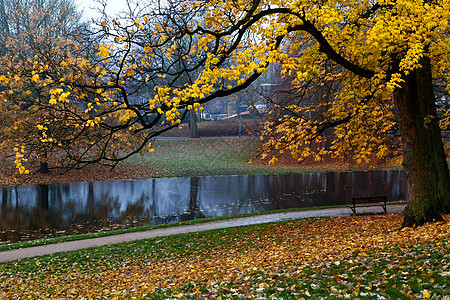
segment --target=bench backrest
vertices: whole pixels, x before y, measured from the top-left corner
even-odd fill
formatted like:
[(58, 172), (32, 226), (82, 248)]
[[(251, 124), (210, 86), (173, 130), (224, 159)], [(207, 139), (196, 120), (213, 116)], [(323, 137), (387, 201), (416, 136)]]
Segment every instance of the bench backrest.
[(356, 204), (357, 203), (362, 203), (360, 204), (367, 203), (373, 203), (386, 202), (387, 197), (385, 196), (377, 196), (375, 197), (362, 197), (352, 198), (352, 202)]

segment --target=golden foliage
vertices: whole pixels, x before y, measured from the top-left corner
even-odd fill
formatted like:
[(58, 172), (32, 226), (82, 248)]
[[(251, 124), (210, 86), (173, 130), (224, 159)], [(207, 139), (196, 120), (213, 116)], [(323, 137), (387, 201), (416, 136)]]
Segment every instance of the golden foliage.
[[(134, 16), (111, 18), (107, 16), (98, 26), (104, 36), (90, 45), (95, 53), (83, 53), (83, 44), (55, 39), (47, 53), (30, 49), (30, 53), (20, 57), (11, 50), (23, 48), (20, 43), (10, 45), (11, 51), (2, 58), (1, 99), (10, 107), (26, 99), (39, 113), (52, 111), (51, 115), (30, 121), (34, 129), (39, 124), (50, 129), (45, 131), (40, 130), (41, 142), (64, 146), (64, 142), (80, 141), (78, 149), (86, 148), (91, 143), (99, 146), (84, 160), (72, 153), (71, 157), (81, 161), (113, 161), (127, 156), (109, 150), (120, 147), (133, 153), (141, 151), (157, 133), (154, 124), (163, 124), (165, 129), (177, 127), (190, 109), (203, 110), (202, 105), (215, 98), (230, 95), (254, 82), (259, 75), (269, 72), (269, 64), (278, 64), (293, 90), (308, 97), (320, 92), (321, 96), (312, 103), (299, 103), (289, 106), (275, 103), (286, 110), (264, 126), (265, 149), (290, 150), (300, 161), (309, 155), (320, 161), (324, 155), (339, 157), (351, 155), (357, 162), (368, 162), (373, 155), (380, 159), (400, 159), (392, 93), (403, 83), (404, 76), (420, 67), (419, 62), (424, 56), (431, 60), (434, 74), (448, 92), (450, 59), (448, 53), (450, 46), (448, 35), (450, 15), (450, 3), (442, 0), (430, 2), (404, 0), (371, 2), (365, 1), (327, 0), (320, 3), (302, 0), (288, 1), (230, 1), (214, 0), (207, 3), (196, 1), (175, 3)], [(126, 139), (131, 132), (139, 133), (135, 140), (145, 139), (133, 147)], [(106, 139), (88, 137), (84, 133), (101, 129)], [(49, 124), (66, 127), (61, 134), (52, 133)], [(138, 103), (129, 100), (139, 94), (147, 99)], [(314, 87), (304, 88), (305, 83), (312, 83)], [(65, 140), (62, 135), (74, 137)]]

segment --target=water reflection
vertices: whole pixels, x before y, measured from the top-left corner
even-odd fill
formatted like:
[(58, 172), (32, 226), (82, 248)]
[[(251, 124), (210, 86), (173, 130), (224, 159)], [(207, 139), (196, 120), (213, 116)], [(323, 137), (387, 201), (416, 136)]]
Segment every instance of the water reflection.
[(389, 201), (405, 200), (407, 196), (406, 180), (402, 171), (376, 171), (366, 172), (311, 173), (282, 175), (259, 175), (177, 178), (166, 178), (105, 182), (89, 182), (48, 185), (23, 186), (18, 188), (2, 187), (0, 217), (0, 242), (34, 239), (43, 237), (138, 226), (148, 224), (161, 224), (208, 217), (247, 213), (289, 208), (349, 204), (352, 197), (387, 195)]

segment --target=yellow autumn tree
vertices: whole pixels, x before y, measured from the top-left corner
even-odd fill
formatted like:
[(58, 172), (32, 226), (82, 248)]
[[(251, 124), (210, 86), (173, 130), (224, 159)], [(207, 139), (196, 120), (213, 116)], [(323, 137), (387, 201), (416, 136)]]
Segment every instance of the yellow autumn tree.
[[(210, 1), (173, 1), (130, 4), (123, 14), (115, 16), (106, 15), (91, 29), (92, 45), (85, 41), (84, 48), (97, 51), (90, 59), (57, 61), (60, 77), (51, 77), (51, 83), (65, 84), (63, 90), (50, 96), (47, 103), (66, 113), (64, 93), (70, 92), (79, 101), (69, 101), (71, 110), (77, 111), (73, 128), (96, 128), (98, 135), (96, 140), (82, 138), (78, 150), (69, 149), (60, 142), (68, 157), (82, 164), (92, 162), (114, 162), (140, 151), (155, 136), (178, 125), (191, 110), (198, 110), (206, 102), (241, 91), (267, 71), (270, 64), (280, 64), (284, 77), (292, 79), (292, 86), (312, 92), (315, 88), (306, 88), (307, 83), (331, 87), (317, 103), (289, 105), (285, 108), (290, 111), (266, 126), (267, 146), (289, 150), (300, 160), (307, 156), (321, 157), (325, 154), (339, 155), (351, 153), (357, 161), (366, 161), (372, 154), (385, 159), (390, 149), (392, 133), (399, 127), (404, 167), (409, 184), (409, 201), (404, 220), (406, 226), (442, 219), (441, 214), (450, 212), (450, 192), (448, 168), (438, 122), (433, 87), (439, 82), (445, 95), (449, 89), (450, 43), (449, 38), (450, 2), (442, 0), (430, 1), (400, 0), (395, 1), (297, 0), (243, 0), (231, 1), (214, 0)], [(114, 137), (119, 132), (130, 132), (141, 139), (129, 148), (121, 148)], [(45, 72), (40, 70), (28, 77), (40, 83)], [(90, 143), (97, 151), (81, 151)], [(326, 134), (334, 136), (325, 143)], [(14, 78), (6, 74), (6, 81)], [(329, 147), (316, 147), (326, 143)], [(119, 146), (120, 151), (110, 151)]]
[[(372, 154), (385, 159), (391, 151), (390, 144), (398, 125), (401, 135), (402, 155), (410, 190), (409, 204), (405, 214), (404, 226), (442, 219), (440, 213), (449, 212), (450, 198), (448, 169), (437, 117), (433, 88), (438, 80), (448, 91), (449, 57), (449, 1), (279, 1), (239, 1), (180, 2), (167, 4), (161, 9), (147, 11), (123, 24), (120, 29), (127, 32), (116, 38), (143, 49), (143, 57), (155, 55), (155, 49), (161, 50), (160, 58), (169, 59), (176, 54), (181, 63), (197, 58), (199, 63), (192, 68), (184, 68), (184, 72), (199, 71), (192, 84), (182, 85), (154, 83), (155, 96), (149, 98), (149, 106), (166, 113), (168, 120), (178, 120), (180, 110), (190, 109), (218, 97), (229, 95), (246, 87), (273, 63), (281, 64), (283, 74), (292, 78), (292, 85), (299, 87), (310, 81), (338, 88), (330, 90), (320, 103), (312, 105), (295, 105), (286, 107), (290, 112), (273, 123), (266, 124), (265, 134), (269, 135), (268, 147), (287, 148), (300, 159), (311, 155), (319, 159), (324, 154), (340, 155), (351, 153), (357, 161), (367, 161)], [(117, 23), (108, 21), (104, 23), (105, 32), (117, 32)], [(328, 148), (316, 147), (324, 144), (325, 133), (332, 135)], [(161, 70), (164, 75), (171, 74), (168, 70)]]
[[(0, 1), (0, 29), (2, 34), (0, 40), (2, 50), (0, 54), (0, 83), (2, 90), (1, 112), (3, 121), (1, 127), (4, 138), (0, 144), (0, 148), (3, 155), (14, 155), (17, 169), (20, 174), (30, 172), (23, 166), (32, 151), (35, 162), (40, 162), (40, 171), (47, 172), (47, 152), (51, 148), (52, 138), (46, 139), (45, 132), (41, 129), (46, 128), (45, 122), (49, 122), (49, 114), (41, 107), (34, 105), (40, 101), (48, 89), (38, 83), (42, 80), (48, 80), (40, 77), (39, 72), (46, 73), (50, 70), (49, 65), (38, 63), (46, 56), (47, 60), (55, 58), (68, 51), (72, 44), (63, 42), (78, 29), (82, 27), (74, 3), (70, 0), (29, 1), (25, 2), (10, 0)], [(40, 122), (44, 123), (41, 127), (35, 126)]]
[[(101, 116), (101, 106), (96, 104), (104, 97), (115, 97), (100, 88), (106, 83), (101, 78), (105, 71), (91, 62), (90, 56), (94, 56), (98, 49), (86, 42), (82, 33), (87, 33), (85, 25), (79, 21), (80, 16), (71, 0), (50, 0), (48, 1), (31, 1), (26, 4), (15, 1), (3, 1), (1, 10), (4, 34), (1, 39), (3, 47), (0, 57), (0, 115), (2, 120), (0, 127), (3, 137), (0, 143), (1, 154), (14, 160), (18, 174), (27, 174), (32, 170), (47, 172), (52, 168), (79, 168), (83, 166), (82, 159), (90, 161), (101, 153), (107, 154), (113, 157), (115, 153), (129, 150), (128, 145), (132, 148), (134, 135), (129, 124), (111, 131), (109, 126), (118, 124), (122, 114), (119, 108), (109, 110), (110, 116)], [(104, 121), (103, 129), (99, 125), (100, 119)]]

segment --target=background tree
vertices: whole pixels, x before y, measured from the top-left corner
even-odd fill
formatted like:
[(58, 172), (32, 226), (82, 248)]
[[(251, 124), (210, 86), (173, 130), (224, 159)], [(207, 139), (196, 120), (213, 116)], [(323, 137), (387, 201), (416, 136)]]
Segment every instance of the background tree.
[(73, 1), (69, 0), (28, 1), (22, 0), (2, 0), (0, 4), (0, 21), (2, 34), (0, 40), (2, 47), (0, 59), (2, 81), (8, 92), (4, 94), (2, 106), (2, 127), (5, 137), (1, 144), (3, 153), (11, 152), (15, 149), (16, 161), (20, 173), (26, 172), (21, 162), (31, 154), (40, 162), (40, 172), (48, 172), (47, 156), (54, 140), (46, 136), (48, 131), (60, 130), (61, 122), (52, 122), (51, 116), (53, 112), (42, 104), (44, 99), (50, 98), (49, 91), (54, 84), (48, 85), (48, 79), (53, 65), (70, 53), (74, 38), (83, 26), (80, 20), (80, 16)]

